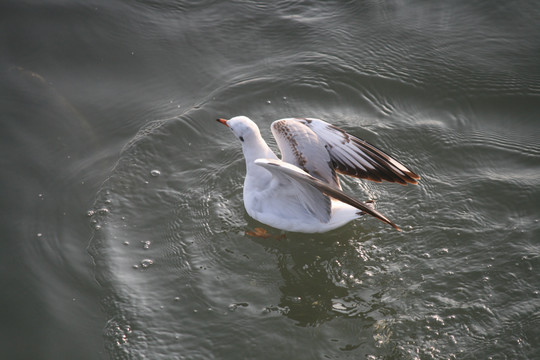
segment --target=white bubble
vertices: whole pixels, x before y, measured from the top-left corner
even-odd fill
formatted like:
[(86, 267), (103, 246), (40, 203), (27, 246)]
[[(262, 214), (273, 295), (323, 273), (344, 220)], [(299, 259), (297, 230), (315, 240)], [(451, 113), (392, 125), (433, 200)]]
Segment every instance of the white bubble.
[(149, 259), (145, 259), (141, 261), (141, 265), (143, 268), (147, 268), (152, 265), (154, 264), (153, 260)]

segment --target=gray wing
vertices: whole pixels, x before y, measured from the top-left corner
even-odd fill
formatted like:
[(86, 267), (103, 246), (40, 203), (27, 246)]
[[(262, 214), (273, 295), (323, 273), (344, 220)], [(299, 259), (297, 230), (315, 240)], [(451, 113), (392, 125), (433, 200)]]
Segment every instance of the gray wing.
[(329, 184), (334, 187), (341, 189), (337, 175), (330, 155), (325, 146), (326, 145), (314, 131), (295, 119), (291, 118), (289, 119), (283, 119), (274, 121), (271, 126), (272, 132), (280, 149), (283, 161), (294, 165), (300, 168), (316, 178)]
[(328, 151), (332, 164), (336, 171), (347, 175), (379, 182), (384, 181), (394, 182), (406, 185), (407, 183), (416, 184), (420, 177), (400, 163), (381, 150), (363, 140), (358, 138), (331, 124), (319, 119), (306, 118), (304, 119), (295, 119), (295, 121), (304, 125), (313, 131), (324, 145)]
[(302, 173), (308, 175), (298, 168), (281, 160), (267, 159), (262, 158), (255, 160), (255, 164), (265, 168), (272, 173), (273, 178), (277, 181), (270, 186), (275, 187), (279, 187), (278, 193), (273, 196), (272, 200), (277, 200), (283, 204), (282, 212), (289, 208), (288, 204), (293, 204), (300, 207), (296, 210), (302, 209), (308, 212), (312, 216), (326, 224), (331, 218), (331, 201), (329, 197), (311, 185), (295, 173)]
[[(297, 186), (295, 187), (311, 195), (305, 199), (307, 208), (321, 208), (320, 204), (316, 203), (317, 195), (312, 193), (314, 191), (318, 192), (326, 198), (330, 197), (350, 205), (390, 225), (401, 232), (399, 227), (379, 212), (372, 208), (370, 205), (355, 199), (349, 196), (340, 190), (320, 180), (301, 170), (297, 167), (280, 160), (266, 159), (256, 159), (255, 164), (263, 167), (270, 171), (275, 177), (288, 179)], [(330, 217), (330, 208), (328, 211), (328, 221)]]

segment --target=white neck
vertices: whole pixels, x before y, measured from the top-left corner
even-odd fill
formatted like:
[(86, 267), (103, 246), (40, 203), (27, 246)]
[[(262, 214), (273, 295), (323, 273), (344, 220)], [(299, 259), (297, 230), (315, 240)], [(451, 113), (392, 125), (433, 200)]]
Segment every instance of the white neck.
[(268, 146), (262, 137), (260, 136), (248, 138), (242, 143), (242, 147), (246, 163), (246, 175), (244, 187), (250, 186), (250, 184), (252, 179), (257, 179), (256, 183), (264, 186), (267, 178), (269, 182), (272, 176), (267, 170), (260, 166), (255, 164), (254, 161), (261, 158), (276, 159), (278, 158)]

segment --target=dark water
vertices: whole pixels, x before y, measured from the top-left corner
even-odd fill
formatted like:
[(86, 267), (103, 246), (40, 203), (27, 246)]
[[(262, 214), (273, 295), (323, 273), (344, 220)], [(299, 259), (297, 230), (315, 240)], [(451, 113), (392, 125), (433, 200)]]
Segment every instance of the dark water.
[[(4, 1), (0, 6), (0, 109), (2, 216), (0, 359), (539, 359), (540, 352), (540, 5), (534, 1), (322, 1), (255, 2), (251, 1)], [(239, 144), (230, 132), (214, 120), (241, 114), (252, 117), (273, 146), (269, 126), (272, 120), (292, 116), (321, 117), (387, 150), (423, 177), (418, 187), (344, 180), (344, 190), (362, 199), (377, 199), (377, 208), (403, 228), (402, 234), (367, 217), (329, 233), (316, 235), (284, 234), (269, 228), (271, 238), (253, 238), (244, 233), (262, 225), (246, 216), (241, 199), (244, 165)]]

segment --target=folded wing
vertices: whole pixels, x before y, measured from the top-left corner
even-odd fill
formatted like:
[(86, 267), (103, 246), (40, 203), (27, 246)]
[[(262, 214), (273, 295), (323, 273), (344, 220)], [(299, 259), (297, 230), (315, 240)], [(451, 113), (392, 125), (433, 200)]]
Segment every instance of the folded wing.
[(329, 184), (314, 177), (295, 166), (280, 160), (266, 159), (257, 159), (254, 163), (265, 168), (269, 171), (278, 179), (285, 179), (294, 184), (295, 188), (302, 193), (298, 198), (304, 200), (304, 207), (314, 213), (317, 217), (322, 216), (328, 221), (331, 214), (330, 203), (320, 199), (322, 199), (330, 197), (352, 206), (364, 212), (373, 216), (400, 231), (400, 228), (387, 218), (367, 204), (351, 197)]

